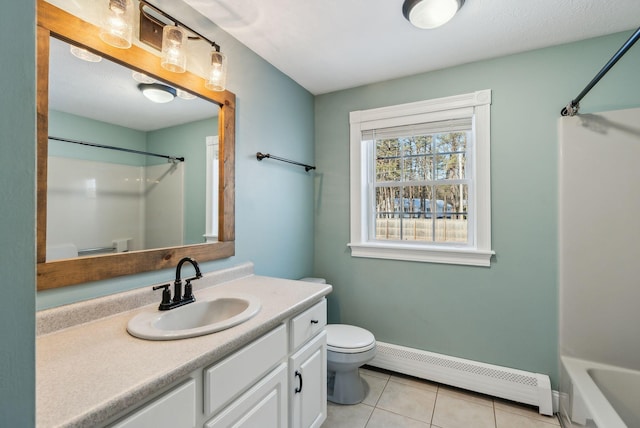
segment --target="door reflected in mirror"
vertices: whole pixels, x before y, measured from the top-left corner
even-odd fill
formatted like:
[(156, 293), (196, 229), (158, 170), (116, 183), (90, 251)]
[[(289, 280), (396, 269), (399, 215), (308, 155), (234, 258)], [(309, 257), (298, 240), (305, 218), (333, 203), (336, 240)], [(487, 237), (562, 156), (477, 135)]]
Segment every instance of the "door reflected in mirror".
[(215, 241), (218, 209), (217, 192), (218, 175), (217, 160), (218, 105), (198, 97), (183, 93), (164, 83), (148, 80), (168, 87), (164, 94), (172, 100), (164, 103), (155, 103), (146, 98), (141, 91), (145, 76), (106, 59), (96, 62), (82, 60), (71, 54), (71, 45), (51, 37), (49, 79), (49, 133), (48, 152), (46, 261), (68, 258), (196, 244)]

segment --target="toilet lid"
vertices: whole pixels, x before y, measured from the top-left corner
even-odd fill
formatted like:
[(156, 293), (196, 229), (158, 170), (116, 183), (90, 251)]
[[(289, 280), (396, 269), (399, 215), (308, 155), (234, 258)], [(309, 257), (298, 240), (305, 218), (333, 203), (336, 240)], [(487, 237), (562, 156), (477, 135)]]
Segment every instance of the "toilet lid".
[(365, 329), (356, 326), (340, 324), (330, 324), (326, 326), (327, 336), (327, 344), (328, 350), (345, 353), (355, 353), (367, 351), (375, 346), (375, 339), (372, 333)]

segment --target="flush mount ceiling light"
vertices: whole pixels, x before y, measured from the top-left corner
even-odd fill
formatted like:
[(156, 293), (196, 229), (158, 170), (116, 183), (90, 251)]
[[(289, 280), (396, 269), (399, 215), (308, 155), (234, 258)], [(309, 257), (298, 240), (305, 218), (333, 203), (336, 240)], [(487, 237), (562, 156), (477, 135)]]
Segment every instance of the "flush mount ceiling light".
[(166, 103), (172, 101), (176, 96), (176, 90), (169, 86), (163, 84), (157, 83), (138, 83), (138, 88), (143, 94), (147, 98), (152, 101), (156, 103)]
[(415, 26), (422, 29), (431, 29), (436, 28), (450, 21), (464, 3), (464, 0), (405, 0), (403, 4), (403, 16)]

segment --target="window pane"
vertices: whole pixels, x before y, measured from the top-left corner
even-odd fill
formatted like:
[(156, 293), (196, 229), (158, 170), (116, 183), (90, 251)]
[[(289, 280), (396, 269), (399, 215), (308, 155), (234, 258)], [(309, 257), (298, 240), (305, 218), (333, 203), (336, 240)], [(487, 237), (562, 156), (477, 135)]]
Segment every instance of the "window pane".
[(406, 186), (403, 191), (403, 196), (404, 214), (402, 220), (402, 240), (409, 241), (433, 241), (433, 224), (431, 204), (432, 196), (432, 186)]
[(401, 173), (400, 142), (395, 139), (390, 140), (376, 140), (376, 182), (397, 181), (401, 180)]
[(403, 206), (404, 218), (426, 218), (430, 212), (431, 186), (407, 186), (403, 188)]
[(395, 138), (393, 139), (384, 139), (376, 140), (376, 154), (378, 158), (385, 157), (400, 157), (400, 142)]
[(377, 159), (376, 164), (376, 182), (400, 181), (401, 177), (401, 171), (400, 169), (401, 159), (397, 158), (395, 159)]
[(402, 147), (404, 156), (419, 155), (423, 155), (432, 154), (432, 135), (419, 135), (403, 138), (401, 139), (403, 143)]
[(453, 185), (435, 186), (436, 200), (435, 233), (435, 242), (451, 242), (466, 243), (468, 239), (468, 187), (465, 183), (457, 185)]
[(400, 195), (401, 189), (396, 187), (378, 187), (376, 190), (376, 218), (375, 239), (380, 240), (400, 240), (400, 230), (402, 211), (401, 200)]
[(402, 139), (403, 143), (402, 148), (404, 181), (431, 180), (433, 175), (432, 136), (414, 136), (416, 137)]
[(400, 189), (396, 187), (378, 187), (376, 190), (376, 218), (396, 217), (400, 217), (402, 213), (402, 208), (400, 204)]
[(440, 180), (447, 179), (459, 179), (466, 178), (466, 152), (467, 148), (466, 133), (462, 132), (454, 132), (456, 133), (439, 134), (435, 136), (436, 156), (436, 179)]

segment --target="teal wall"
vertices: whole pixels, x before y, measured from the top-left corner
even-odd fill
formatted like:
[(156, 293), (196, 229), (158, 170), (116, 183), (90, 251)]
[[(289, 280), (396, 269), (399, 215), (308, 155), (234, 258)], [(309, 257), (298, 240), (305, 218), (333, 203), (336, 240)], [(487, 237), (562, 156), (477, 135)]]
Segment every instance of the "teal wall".
[[(356, 324), (370, 329), (380, 341), (551, 375), (555, 387), (557, 381), (558, 301), (557, 268), (557, 144), (556, 125), (560, 109), (576, 96), (629, 36), (625, 33), (466, 65), (328, 94), (316, 97), (315, 155), (321, 178), (317, 180), (315, 231), (314, 275), (327, 278), (335, 288), (329, 299), (330, 321)], [(488, 268), (357, 258), (352, 258), (349, 249), (349, 112), (353, 111), (466, 93), (484, 89), (492, 89), (491, 128), (492, 245), (497, 255)], [(582, 112), (624, 108), (640, 105), (640, 52), (637, 48), (625, 57), (582, 102)]]
[[(147, 132), (136, 130), (55, 110), (49, 110), (49, 132), (50, 136), (141, 151), (147, 151)], [(86, 146), (53, 140), (49, 140), (48, 155), (88, 160), (115, 163), (134, 166), (145, 166), (145, 157), (129, 153)]]
[[(184, 17), (184, 22), (200, 29), (221, 45), (229, 60), (228, 89), (236, 94), (236, 255), (227, 259), (201, 264), (202, 271), (207, 272), (249, 261), (254, 262), (256, 273), (287, 278), (297, 278), (310, 275), (313, 268), (313, 205), (314, 177), (312, 173), (306, 174), (302, 168), (267, 160), (258, 163), (255, 156), (258, 151), (267, 152), (304, 162), (313, 163), (314, 98), (311, 94), (246, 47), (202, 18), (189, 19), (187, 8), (175, 16)], [(158, 271), (39, 292), (36, 298), (36, 308), (42, 309), (167, 281), (175, 275), (174, 269)], [(190, 213), (189, 222), (194, 221)]]
[[(549, 374), (556, 380), (557, 328), (556, 172), (557, 154), (556, 122), (560, 108), (575, 96), (628, 37), (627, 33), (496, 59), (316, 97), (312, 95), (232, 38), (222, 32), (215, 37), (230, 58), (229, 89), (237, 94), (236, 202), (236, 257), (201, 264), (206, 272), (253, 260), (259, 274), (293, 278), (311, 274), (328, 278), (335, 287), (330, 300), (330, 320), (350, 322), (370, 328), (380, 340)], [(498, 254), (490, 269), (350, 258), (348, 244), (348, 115), (350, 111), (486, 89), (493, 89), (492, 134), (493, 247)], [(172, 276), (172, 269), (35, 293), (35, 1), (9, 2), (0, 15), (0, 40), (2, 51), (13, 59), (2, 67), (2, 78), (9, 83), (0, 102), (0, 201), (1, 268), (7, 305), (0, 311), (0, 426), (33, 426), (35, 397), (34, 327), (35, 307), (44, 308), (165, 281)], [(636, 75), (640, 68), (638, 51), (635, 47), (583, 101), (583, 112), (639, 106), (640, 90)], [(318, 165), (317, 174), (271, 160), (255, 161), (257, 150)]]
[(4, 57), (0, 73), (3, 83), (3, 95), (0, 99), (0, 216), (0, 272), (3, 303), (0, 309), (0, 336), (2, 340), (0, 347), (0, 427), (29, 427), (35, 424), (35, 232), (35, 186), (36, 178), (35, 155), (36, 109), (35, 68), (35, 1), (28, 0), (3, 4), (3, 10), (0, 16), (0, 51)]

